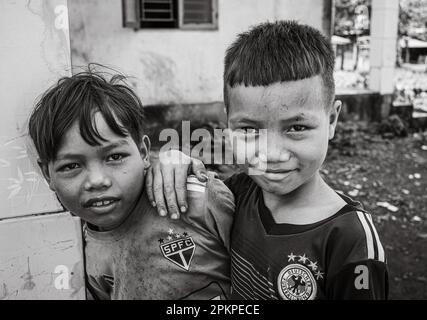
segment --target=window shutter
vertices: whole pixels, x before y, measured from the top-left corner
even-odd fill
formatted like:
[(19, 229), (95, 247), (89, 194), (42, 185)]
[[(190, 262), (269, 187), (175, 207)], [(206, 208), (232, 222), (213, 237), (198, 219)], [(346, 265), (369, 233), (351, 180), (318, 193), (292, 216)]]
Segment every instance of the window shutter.
[(209, 24), (213, 23), (213, 15), (212, 0), (183, 0), (183, 24)]
[(123, 27), (126, 27), (135, 29), (139, 29), (140, 25), (140, 18), (139, 14), (140, 8), (140, 0), (122, 0), (122, 13)]

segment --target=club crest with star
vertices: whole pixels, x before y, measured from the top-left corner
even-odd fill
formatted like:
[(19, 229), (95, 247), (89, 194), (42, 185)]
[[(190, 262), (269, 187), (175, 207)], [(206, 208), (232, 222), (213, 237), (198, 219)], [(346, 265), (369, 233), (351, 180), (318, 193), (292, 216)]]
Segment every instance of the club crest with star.
[(183, 269), (188, 271), (195, 251), (195, 244), (191, 236), (190, 236), (185, 232), (181, 234), (179, 233), (175, 233), (173, 229), (169, 228), (167, 237), (159, 239), (160, 248), (163, 255), (166, 259)]
[(279, 274), (277, 281), (279, 294), (284, 300), (308, 300), (315, 299), (317, 291), (317, 280), (323, 279), (323, 274), (316, 262), (309, 259), (306, 254), (300, 255), (295, 255), (291, 253), (286, 257), (288, 258), (287, 262), (292, 262), (283, 268)]

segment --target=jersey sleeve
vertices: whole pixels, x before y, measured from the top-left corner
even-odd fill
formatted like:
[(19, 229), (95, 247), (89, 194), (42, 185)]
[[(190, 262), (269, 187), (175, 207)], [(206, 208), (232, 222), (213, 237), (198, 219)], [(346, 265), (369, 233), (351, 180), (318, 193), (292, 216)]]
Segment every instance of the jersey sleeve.
[(234, 197), (231, 191), (227, 188), (223, 182), (215, 177), (214, 173), (208, 172), (208, 181), (204, 183), (199, 182), (195, 176), (189, 176), (187, 180), (187, 187), (188, 195), (193, 201), (193, 206), (198, 210), (190, 210), (183, 218), (188, 218), (190, 223), (195, 223), (221, 241), (228, 252), (230, 249), (230, 236), (234, 213), (235, 208)]
[(384, 300), (388, 298), (388, 272), (386, 264), (383, 262), (375, 260), (365, 260), (351, 263), (343, 267), (330, 281), (326, 291), (327, 293), (327, 299), (336, 300)]
[(388, 299), (388, 274), (385, 253), (372, 219), (371, 215), (362, 210), (358, 210), (345, 215), (340, 219), (335, 228), (330, 234), (328, 256), (329, 256), (328, 277), (325, 288), (327, 299), (344, 299), (348, 300), (367, 299)]
[(207, 207), (206, 224), (209, 229), (219, 237), (229, 252), (230, 250), (230, 237), (235, 208), (235, 203), (234, 196), (228, 187), (220, 180), (209, 174), (209, 179), (207, 183), (206, 203)]

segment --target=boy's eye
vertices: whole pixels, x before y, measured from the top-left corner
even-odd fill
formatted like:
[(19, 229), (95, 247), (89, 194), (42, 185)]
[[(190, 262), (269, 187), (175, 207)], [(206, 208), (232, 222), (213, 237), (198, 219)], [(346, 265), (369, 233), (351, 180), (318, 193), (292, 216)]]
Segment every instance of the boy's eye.
[(305, 131), (309, 128), (307, 126), (301, 125), (294, 125), (290, 128), (289, 132), (300, 132)]
[(76, 163), (71, 163), (60, 167), (58, 170), (59, 171), (66, 172), (71, 171), (78, 168), (80, 166)]
[(109, 156), (107, 160), (108, 161), (118, 161), (122, 160), (125, 156), (124, 154), (113, 154)]
[(242, 127), (244, 128), (240, 128), (237, 130), (236, 131), (242, 134), (252, 135), (260, 133), (259, 132), (259, 130), (255, 128), (251, 127)]

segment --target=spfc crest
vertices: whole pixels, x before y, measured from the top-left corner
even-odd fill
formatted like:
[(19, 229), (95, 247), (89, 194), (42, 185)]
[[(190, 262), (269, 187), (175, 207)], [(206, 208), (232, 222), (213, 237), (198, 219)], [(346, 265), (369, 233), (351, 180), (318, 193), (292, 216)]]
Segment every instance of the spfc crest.
[(176, 265), (188, 271), (190, 267), (191, 261), (193, 257), (195, 249), (195, 244), (191, 236), (189, 236), (185, 231), (183, 234), (175, 233), (173, 229), (169, 229), (169, 234), (167, 238), (159, 240), (160, 244), (160, 248), (162, 253), (164, 257)]

